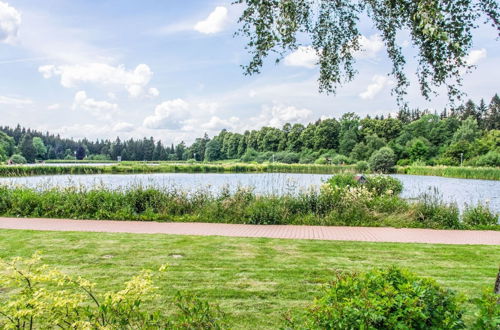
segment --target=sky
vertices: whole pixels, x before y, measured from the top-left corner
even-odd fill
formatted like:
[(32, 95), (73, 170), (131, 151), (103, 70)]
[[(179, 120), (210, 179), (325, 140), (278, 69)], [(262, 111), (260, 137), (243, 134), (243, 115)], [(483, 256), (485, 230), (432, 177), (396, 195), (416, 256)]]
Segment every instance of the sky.
[[(285, 122), (306, 124), (321, 118), (339, 117), (346, 112), (355, 112), (361, 116), (394, 113), (399, 109), (390, 92), (394, 82), (388, 74), (391, 68), (384, 46), (373, 27), (365, 19), (361, 25), (363, 51), (356, 54), (358, 75), (353, 81), (339, 89), (336, 95), (318, 93), (318, 70), (315, 56), (306, 43), (288, 55), (277, 65), (272, 59), (266, 62), (260, 75), (245, 76), (241, 67), (249, 61), (249, 55), (245, 50), (246, 38), (234, 36), (242, 7), (228, 1), (202, 0), (179, 1), (175, 0), (11, 0), (7, 2), (0, 0), (0, 125), (23, 126), (76, 138), (102, 139), (154, 137), (168, 143), (190, 142), (206, 133), (211, 137), (224, 128), (240, 132), (265, 126), (281, 127)], [(475, 31), (475, 42), (467, 61), (477, 67), (472, 73), (465, 73), (463, 90), (472, 100), (489, 99), (498, 91), (500, 72), (500, 45), (494, 29), (485, 25)], [(421, 96), (415, 78), (415, 50), (404, 33), (397, 39), (408, 58), (407, 70), (412, 82), (407, 99), (410, 106), (440, 110), (447, 105), (446, 93), (438, 89), (438, 95), (428, 102)]]

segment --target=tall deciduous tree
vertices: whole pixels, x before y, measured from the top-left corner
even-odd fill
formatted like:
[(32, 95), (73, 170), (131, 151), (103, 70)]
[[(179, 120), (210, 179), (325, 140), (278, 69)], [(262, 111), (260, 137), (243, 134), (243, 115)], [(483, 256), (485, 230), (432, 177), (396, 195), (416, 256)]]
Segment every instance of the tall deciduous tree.
[(237, 0), (234, 2), (245, 6), (239, 21), (242, 25), (238, 32), (249, 39), (247, 46), (252, 57), (249, 63), (244, 68), (246, 74), (259, 73), (266, 57), (272, 52), (278, 53), (277, 62), (291, 51), (297, 50), (301, 46), (307, 46), (317, 54), (317, 63), (320, 69), (319, 86), (320, 91), (335, 92), (338, 86), (353, 79), (357, 72), (355, 68), (356, 54), (360, 51), (362, 39), (360, 28), (360, 20), (365, 24), (367, 19), (373, 23), (386, 47), (388, 56), (392, 63), (391, 74), (396, 82), (394, 90), (399, 102), (404, 104), (404, 98), (409, 82), (405, 72), (406, 61), (401, 47), (397, 41), (398, 32), (409, 32), (412, 44), (417, 48), (418, 65), (417, 72), (420, 89), (423, 96), (429, 99), (435, 86), (447, 86), (449, 98), (453, 100), (460, 92), (459, 88), (462, 80), (461, 72), (471, 68), (467, 61), (467, 56), (473, 44), (473, 30), (478, 27), (478, 20), (489, 22), (499, 33), (500, 29), (500, 19), (499, 6), (496, 0), (445, 1), (441, 0), (356, 0), (271, 0), (267, 1), (245, 0)]
[(36, 155), (36, 151), (33, 145), (33, 139), (31, 135), (27, 134), (25, 134), (21, 139), (19, 146), (19, 149), (22, 155), (23, 156), (24, 156), (28, 163), (34, 163), (35, 161)]

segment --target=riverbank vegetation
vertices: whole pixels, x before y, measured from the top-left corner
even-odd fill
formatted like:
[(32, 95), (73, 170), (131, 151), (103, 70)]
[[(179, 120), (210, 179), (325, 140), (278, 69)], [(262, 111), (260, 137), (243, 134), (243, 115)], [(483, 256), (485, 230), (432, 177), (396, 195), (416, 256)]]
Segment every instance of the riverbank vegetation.
[[(396, 164), (406, 166), (414, 164), (423, 165), (444, 165), (453, 166), (462, 165), (499, 167), (500, 163), (500, 97), (496, 94), (487, 105), (483, 100), (477, 105), (471, 100), (464, 104), (438, 114), (423, 110), (400, 110), (396, 116), (360, 117), (353, 113), (346, 113), (337, 119), (333, 118), (318, 120), (305, 126), (298, 123), (287, 123), (280, 127), (264, 127), (239, 133), (223, 130), (211, 139), (207, 134), (197, 139), (189, 146), (183, 142), (176, 145), (150, 138), (122, 140), (80, 140), (64, 139), (59, 136), (23, 128), (0, 127), (0, 163), (10, 159), (12, 163), (51, 160), (83, 160), (101, 162), (120, 159), (124, 161), (218, 161), (230, 159), (246, 162), (263, 163), (267, 162), (342, 165), (368, 161), (374, 171), (389, 170)], [(376, 164), (382, 150), (389, 168), (378, 168)]]
[[(218, 237), (200, 237), (161, 235), (62, 232), (43, 232), (16, 230), (0, 230), (0, 258), (7, 260), (17, 256), (28, 258), (36, 251), (42, 251), (41, 262), (74, 278), (80, 277), (95, 283), (94, 291), (99, 297), (108, 292), (116, 292), (122, 289), (124, 284), (144, 269), (157, 269), (168, 263), (167, 271), (161, 274), (162, 280), (155, 283), (157, 296), (151, 310), (161, 308), (163, 312), (175, 307), (168, 303), (174, 301), (179, 291), (220, 306), (226, 317), (228, 328), (276, 329), (286, 327), (284, 314), (297, 317), (296, 313), (304, 312), (312, 316), (314, 311), (320, 312), (329, 305), (319, 305), (324, 299), (313, 303), (313, 298), (323, 299), (336, 286), (340, 286), (351, 278), (348, 274), (370, 272), (372, 280), (381, 276), (371, 273), (371, 269), (394, 267), (406, 269), (421, 277), (435, 279), (444, 290), (453, 290), (465, 299), (463, 319), (466, 326), (472, 327), (485, 308), (478, 308), (478, 301), (485, 289), (491, 293), (498, 269), (499, 246), (483, 246), (350, 242)], [(427, 280), (418, 280), (412, 288), (419, 289)], [(361, 303), (355, 294), (349, 294), (348, 298)], [(344, 274), (344, 281), (335, 283), (339, 274)], [(7, 295), (11, 290), (2, 289), (0, 295)], [(385, 306), (391, 302), (385, 299)], [(366, 288), (367, 281), (362, 281)], [(316, 306), (323, 308), (310, 309)]]
[[(85, 161), (74, 161), (74, 163), (56, 162), (43, 165), (0, 165), (0, 177), (9, 177), (43, 175), (86, 174), (130, 174), (153, 173), (295, 173), (326, 174), (349, 173), (370, 173), (370, 168), (368, 162), (359, 162), (354, 165), (287, 164), (283, 163), (245, 163), (229, 161), (204, 163), (192, 162), (136, 162), (130, 161), (126, 162), (97, 164)], [(500, 167), (473, 167), (441, 166), (396, 166), (394, 172), (400, 174), (437, 176), (470, 179), (500, 180)]]
[(354, 180), (352, 174), (335, 175), (319, 189), (311, 189), (300, 191), (293, 191), (284, 195), (257, 195), (249, 188), (243, 187), (231, 190), (227, 187), (218, 192), (211, 192), (209, 188), (188, 192), (171, 187), (162, 188), (137, 186), (120, 189), (72, 187), (47, 189), (0, 186), (0, 215), (16, 217), (48, 217), (55, 218), (132, 220), (258, 224), (331, 225), (353, 226), (379, 226), (458, 229), (500, 229), (498, 223), (498, 215), (491, 212), (487, 206), (469, 206), (475, 210), (468, 213), (468, 220), (464, 222), (456, 205), (443, 203), (438, 194), (425, 194), (417, 201), (407, 201), (398, 196), (402, 189), (401, 183), (394, 178), (382, 176), (371, 176), (366, 184), (361, 184)]
[(221, 164), (207, 163), (164, 163), (122, 162), (124, 163), (103, 166), (88, 164), (70, 165), (66, 166), (50, 165), (46, 165), (0, 166), (0, 176), (19, 176), (42, 175), (73, 174), (127, 174), (150, 173), (225, 173), (242, 173), (259, 172), (282, 173), (306, 173), (333, 174), (347, 172), (356, 173), (356, 167), (351, 165), (336, 165), (296, 164), (270, 163), (262, 164), (232, 163)]

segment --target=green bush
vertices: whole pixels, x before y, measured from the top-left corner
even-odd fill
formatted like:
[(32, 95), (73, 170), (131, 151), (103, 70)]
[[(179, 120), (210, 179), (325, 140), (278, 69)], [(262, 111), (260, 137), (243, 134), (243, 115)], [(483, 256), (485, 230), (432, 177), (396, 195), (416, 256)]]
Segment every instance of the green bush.
[(10, 161), (14, 164), (26, 164), (27, 162), (26, 158), (19, 154), (15, 154), (11, 156)]
[(331, 163), (337, 165), (339, 165), (352, 164), (353, 162), (349, 157), (342, 155), (336, 155), (331, 159)]
[[(36, 253), (31, 259), (15, 258), (10, 261), (0, 260), (0, 282), (3, 288), (10, 292), (6, 295), (0, 295), (0, 328), (5, 329), (173, 329), (221, 329), (226, 327), (224, 315), (217, 306), (210, 305), (190, 295), (180, 294), (171, 302), (169, 312), (158, 300), (154, 283), (167, 267), (162, 265), (158, 271), (144, 270), (125, 284), (123, 290), (99, 294), (94, 291), (95, 284), (80, 277), (72, 277), (42, 264), (40, 256)], [(162, 283), (168, 283), (163, 279)]]
[(482, 226), (497, 225), (499, 216), (495, 214), (489, 209), (487, 205), (479, 204), (475, 206), (468, 206), (465, 210), (463, 214), (463, 223), (472, 227), (477, 226)]
[(478, 166), (487, 166), (496, 167), (500, 166), (500, 152), (497, 152), (492, 150), (485, 154), (476, 158), (473, 165)]
[(473, 329), (482, 330), (496, 330), (500, 329), (500, 296), (488, 290), (485, 290), (480, 298), (476, 299), (475, 303), (478, 308), (475, 321), (473, 325)]
[(407, 166), (411, 164), (411, 160), (409, 159), (400, 159), (397, 161), (397, 165), (400, 166)]
[(396, 195), (400, 194), (403, 189), (403, 186), (400, 180), (397, 179), (390, 176), (384, 175), (373, 175), (368, 177), (366, 185), (367, 188), (372, 191), (377, 195), (387, 194), (392, 195), (392, 194)]
[(338, 273), (333, 282), (327, 287), (324, 295), (315, 300), (312, 306), (302, 315), (288, 319), (290, 328), (297, 329), (459, 329), (465, 327), (462, 318), (463, 310), (460, 306), (461, 300), (453, 291), (442, 288), (434, 280), (417, 276), (407, 271), (393, 268), (382, 270), (373, 270), (362, 273)]
[(350, 186), (358, 186), (358, 182), (355, 180), (353, 175), (351, 174), (336, 174), (326, 181), (329, 185), (338, 187), (342, 188)]
[(372, 154), (369, 161), (370, 165), (370, 169), (374, 172), (385, 173), (389, 173), (394, 171), (394, 169), (396, 158), (394, 152), (391, 148), (387, 147), (383, 147)]
[(369, 170), (369, 166), (368, 162), (364, 161), (358, 161), (356, 164), (356, 171), (358, 171), (360, 173), (364, 173), (368, 171)]
[(460, 220), (459, 211), (458, 207), (454, 204), (447, 204), (443, 203), (442, 198), (438, 193), (436, 189), (434, 192), (421, 194), (418, 202), (413, 205), (416, 220), (422, 227), (429, 228), (458, 229), (462, 227)]

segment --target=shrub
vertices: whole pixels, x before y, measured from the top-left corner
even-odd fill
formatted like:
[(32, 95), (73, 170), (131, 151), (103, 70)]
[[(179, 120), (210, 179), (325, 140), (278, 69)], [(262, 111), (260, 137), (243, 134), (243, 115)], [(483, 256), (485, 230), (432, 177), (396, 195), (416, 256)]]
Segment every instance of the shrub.
[(339, 187), (341, 188), (349, 186), (358, 186), (358, 182), (356, 181), (355, 180), (353, 175), (351, 174), (339, 174), (332, 176), (327, 182), (329, 185)]
[(397, 195), (402, 192), (403, 186), (401, 181), (397, 179), (390, 176), (384, 175), (372, 175), (374, 176), (369, 176), (366, 185), (366, 187), (377, 195), (387, 194), (392, 195), (392, 194)]
[(394, 268), (383, 270), (373, 270), (362, 273), (338, 273), (333, 282), (327, 287), (324, 295), (315, 301), (306, 313), (295, 320), (289, 319), (290, 327), (298, 329), (456, 329), (465, 327), (462, 318), (463, 311), (460, 305), (461, 300), (453, 291), (442, 288), (433, 279), (421, 278), (407, 271)]
[(475, 206), (467, 206), (463, 214), (463, 220), (464, 224), (471, 226), (483, 226), (494, 225), (498, 224), (498, 220), (499, 216), (491, 211), (487, 205), (479, 204)]
[(352, 164), (352, 160), (348, 157), (343, 155), (337, 155), (332, 158), (331, 163), (334, 164), (339, 165)]
[(473, 325), (473, 329), (490, 330), (498, 330), (500, 327), (500, 299), (499, 295), (492, 292), (488, 291), (484, 291), (481, 297), (475, 301), (476, 305), (478, 308), (478, 312), (476, 315), (476, 319)]
[(495, 167), (500, 166), (500, 152), (498, 152), (491, 150), (493, 151), (490, 151), (484, 155), (480, 156), (479, 157), (475, 159), (475, 165), (478, 166), (488, 166)]
[(377, 151), (372, 154), (369, 161), (370, 165), (370, 169), (374, 172), (389, 173), (394, 171), (395, 161), (395, 155), (392, 149), (388, 147), (383, 147)]
[(369, 167), (369, 166), (368, 162), (364, 161), (358, 161), (356, 164), (356, 171), (361, 172), (359, 173), (364, 173), (368, 171)]
[(251, 148), (248, 148), (241, 158), (241, 161), (246, 162), (250, 162), (255, 161), (259, 153), (255, 150)]
[(400, 166), (409, 166), (411, 164), (411, 160), (406, 158), (404, 159), (400, 159), (397, 161), (397, 165)]
[(26, 164), (27, 162), (26, 158), (19, 154), (15, 154), (11, 156), (10, 161), (14, 164)]
[(461, 225), (459, 217), (459, 212), (458, 207), (454, 204), (444, 204), (437, 190), (433, 190), (435, 191), (430, 193), (425, 193), (420, 196), (419, 201), (414, 206), (416, 221), (424, 227), (429, 228), (461, 229)]
[(3, 271), (0, 276), (2, 286), (10, 291), (0, 302), (0, 328), (5, 329), (122, 329), (220, 329), (225, 327), (224, 315), (217, 306), (212, 306), (191, 296), (179, 294), (173, 303), (178, 311), (167, 313), (153, 306), (158, 306), (154, 284), (155, 276), (164, 272), (165, 266), (160, 267), (158, 272), (144, 270), (125, 284), (125, 289), (115, 292), (108, 292), (101, 295), (94, 292), (95, 284), (80, 277), (72, 277), (42, 264), (40, 256), (36, 253), (31, 259), (15, 258), (11, 261), (0, 260), (0, 265)]

